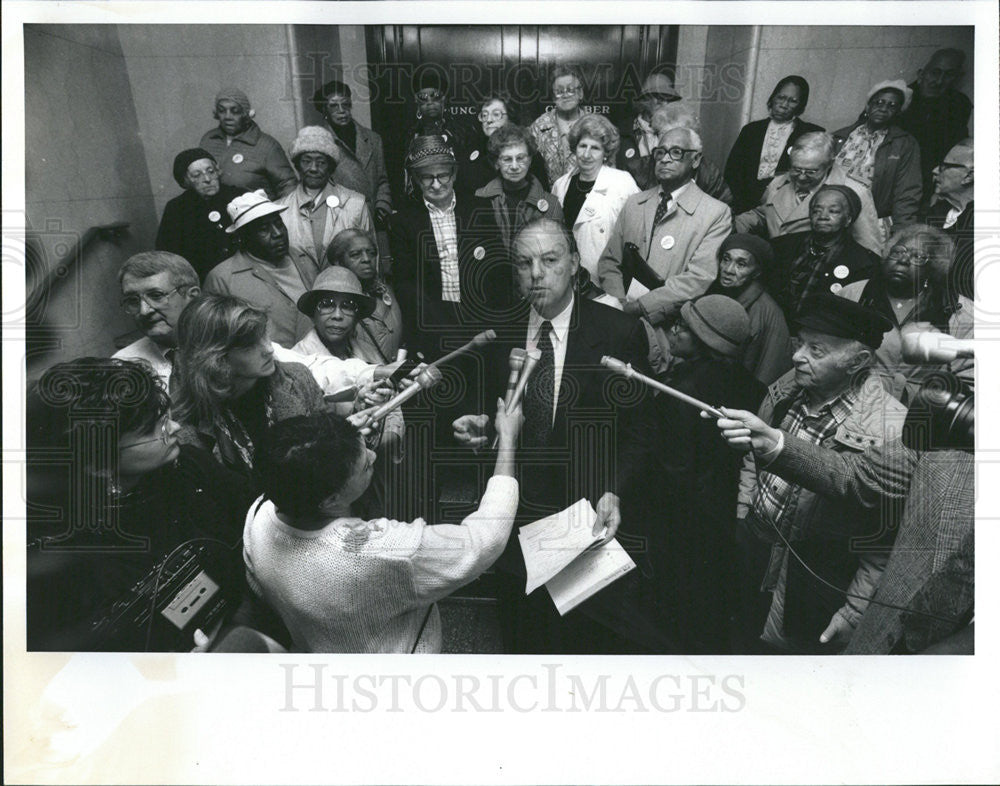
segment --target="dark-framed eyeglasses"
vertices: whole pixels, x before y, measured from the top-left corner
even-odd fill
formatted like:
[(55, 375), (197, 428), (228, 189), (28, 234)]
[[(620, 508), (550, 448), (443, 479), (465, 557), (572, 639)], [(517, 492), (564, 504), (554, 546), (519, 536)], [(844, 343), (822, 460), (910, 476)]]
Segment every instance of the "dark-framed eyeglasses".
[(161, 418), (158, 424), (158, 431), (156, 436), (131, 442), (118, 444), (119, 450), (135, 447), (159, 441), (166, 445), (169, 444), (170, 434), (170, 425), (172, 421), (172, 413), (168, 410)]
[(573, 87), (554, 89), (554, 96), (557, 98), (567, 97), (575, 95), (582, 90), (581, 86), (577, 85)]
[(456, 171), (452, 170), (448, 172), (425, 174), (419, 174), (415, 176), (417, 180), (423, 187), (429, 187), (433, 185), (435, 181), (444, 186), (450, 184), (454, 179), (456, 175)]
[(166, 292), (159, 290), (151, 290), (146, 292), (127, 295), (121, 298), (120, 303), (121, 308), (127, 315), (134, 316), (138, 315), (141, 311), (141, 305), (143, 301), (152, 308), (157, 310), (167, 305), (171, 296), (175, 293), (179, 291), (182, 287), (176, 287)]
[(793, 166), (789, 168), (789, 174), (792, 174), (804, 177), (815, 177), (825, 170), (817, 169), (806, 169)]
[(906, 262), (915, 266), (922, 266), (927, 264), (930, 258), (926, 252), (916, 251), (905, 246), (901, 245), (897, 245), (889, 250), (887, 257), (894, 261)]
[(326, 297), (319, 300), (316, 304), (316, 312), (322, 315), (332, 314), (339, 308), (342, 314), (349, 316), (355, 316), (358, 312), (360, 307), (358, 302), (349, 298), (340, 300), (332, 297)]
[(479, 113), (478, 118), (481, 122), (485, 122), (489, 120), (497, 121), (507, 117), (508, 112), (501, 110), (494, 110), (489, 112), (483, 111)]
[(212, 166), (202, 171), (192, 172), (188, 171), (187, 174), (188, 179), (194, 182), (205, 181), (209, 181), (217, 178), (220, 174), (219, 169), (214, 166)]
[(662, 161), (665, 157), (669, 157), (673, 161), (677, 162), (682, 160), (687, 153), (700, 152), (694, 149), (690, 149), (674, 146), (669, 148), (659, 147), (655, 147), (651, 152), (654, 162)]

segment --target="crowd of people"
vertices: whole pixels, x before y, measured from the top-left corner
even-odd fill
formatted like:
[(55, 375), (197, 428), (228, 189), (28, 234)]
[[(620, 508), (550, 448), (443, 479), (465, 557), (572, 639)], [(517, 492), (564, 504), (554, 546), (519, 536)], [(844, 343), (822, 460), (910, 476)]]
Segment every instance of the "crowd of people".
[[(490, 571), (506, 653), (907, 653), (968, 646), (973, 596), (972, 476), (960, 451), (941, 464), (899, 441), (908, 410), (930, 378), (971, 391), (973, 363), (967, 352), (915, 360), (910, 334), (972, 338), (973, 142), (967, 126), (972, 103), (954, 87), (963, 73), (964, 53), (943, 48), (916, 70), (916, 81), (880, 81), (869, 90), (857, 122), (832, 133), (806, 120), (810, 84), (793, 74), (773, 86), (766, 117), (743, 126), (725, 163), (705, 157), (706, 129), (665, 68), (647, 75), (625, 128), (587, 109), (581, 71), (562, 65), (549, 74), (552, 106), (524, 125), (509, 95), (484, 96), (475, 126), (448, 112), (447, 86), (431, 71), (413, 85), (417, 113), (408, 129), (404, 172), (389, 174), (381, 137), (353, 119), (351, 88), (331, 80), (312, 97), (326, 124), (302, 127), (286, 149), (257, 125), (247, 93), (225, 88), (215, 98), (216, 126), (175, 157), (172, 175), (184, 192), (166, 204), (153, 248), (123, 262), (115, 286), (141, 337), (108, 358), (99, 354), (51, 366), (29, 389), (28, 645), (33, 649), (170, 649), (341, 652), (437, 652), (445, 635), (436, 602)], [(526, 569), (516, 528), (564, 510), (583, 497), (595, 508), (594, 539), (620, 542), (637, 567), (563, 616), (544, 589), (525, 593)], [(936, 513), (913, 499), (947, 487), (949, 539), (935, 539)], [(609, 356), (682, 395), (678, 397), (607, 370)], [(526, 352), (533, 363), (521, 400), (509, 393)], [(196, 547), (201, 573), (174, 567)], [(721, 409), (712, 418), (690, 398)]]

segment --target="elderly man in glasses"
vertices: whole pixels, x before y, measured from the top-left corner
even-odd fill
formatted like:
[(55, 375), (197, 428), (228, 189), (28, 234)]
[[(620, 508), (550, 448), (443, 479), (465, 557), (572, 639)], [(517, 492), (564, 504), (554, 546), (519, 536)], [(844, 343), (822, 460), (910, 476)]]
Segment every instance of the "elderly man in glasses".
[(507, 316), (513, 301), (510, 269), (492, 210), (474, 210), (475, 201), (471, 194), (456, 191), (455, 184), (458, 166), (453, 149), (443, 136), (417, 136), (411, 144), (406, 159), (409, 176), (421, 191), (421, 199), (411, 201), (390, 217), (390, 239), (394, 254), (394, 273), (396, 290), (402, 312), (404, 341), (411, 352), (421, 350), (429, 361), (446, 353), (445, 343), (450, 337), (467, 340), (486, 327), (501, 321)]
[(717, 250), (731, 229), (731, 212), (726, 204), (707, 195), (694, 181), (701, 159), (702, 142), (698, 134), (689, 128), (674, 128), (661, 135), (657, 146), (651, 151), (658, 185), (628, 198), (598, 263), (599, 284), (610, 295), (620, 298), (626, 313), (645, 318), (655, 329), (657, 340), (664, 357), (669, 357), (669, 344), (664, 328), (683, 303), (702, 295), (718, 275)]
[(175, 327), (180, 314), (188, 303), (200, 295), (199, 277), (193, 267), (183, 258), (173, 253), (164, 251), (152, 251), (137, 254), (129, 258), (119, 270), (118, 277), (121, 290), (121, 306), (124, 312), (133, 318), (143, 337), (116, 352), (113, 357), (130, 360), (143, 360), (150, 364), (168, 391), (176, 348)]
[(789, 151), (790, 170), (774, 178), (767, 187), (758, 206), (734, 217), (735, 232), (761, 234), (770, 239), (810, 230), (810, 200), (822, 185), (846, 185), (856, 192), (861, 202), (861, 209), (852, 226), (852, 235), (857, 243), (881, 256), (883, 241), (873, 197), (870, 189), (848, 177), (842, 169), (834, 166), (835, 144), (832, 135), (822, 132), (810, 132), (799, 137)]

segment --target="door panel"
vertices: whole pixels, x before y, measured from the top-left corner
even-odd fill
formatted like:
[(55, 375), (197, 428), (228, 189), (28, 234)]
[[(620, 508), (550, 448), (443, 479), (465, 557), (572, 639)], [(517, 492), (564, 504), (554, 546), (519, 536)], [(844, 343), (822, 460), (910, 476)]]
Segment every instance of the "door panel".
[(474, 122), (481, 100), (491, 92), (504, 91), (513, 98), (514, 121), (527, 124), (552, 104), (548, 76), (557, 64), (575, 64), (583, 73), (587, 110), (603, 113), (619, 126), (629, 123), (629, 104), (639, 90), (643, 76), (657, 65), (675, 66), (678, 26), (635, 25), (567, 26), (511, 25), (481, 26), (458, 25), (385, 25), (366, 28), (369, 61), (373, 77), (373, 95), (387, 98), (372, 102), (373, 127), (383, 136), (393, 193), (401, 193), (405, 134), (415, 114), (412, 80), (426, 69), (447, 77), (450, 114)]

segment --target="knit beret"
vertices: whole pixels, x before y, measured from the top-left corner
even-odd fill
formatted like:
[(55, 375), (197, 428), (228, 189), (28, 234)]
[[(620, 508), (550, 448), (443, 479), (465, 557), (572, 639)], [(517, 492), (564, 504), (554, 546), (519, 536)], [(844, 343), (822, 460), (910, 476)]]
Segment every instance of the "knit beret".
[(223, 88), (217, 94), (215, 100), (216, 105), (223, 100), (233, 101), (242, 107), (245, 113), (252, 116), (251, 104), (246, 94), (241, 90), (234, 88)]
[(339, 157), (334, 139), (330, 131), (320, 126), (307, 126), (300, 129), (290, 148), (290, 158), (293, 162), (300, 155), (307, 152), (322, 153), (337, 161)]
[(202, 148), (192, 148), (180, 152), (174, 159), (172, 172), (175, 180), (182, 188), (187, 188), (187, 184), (185, 179), (188, 167), (193, 163), (197, 161), (206, 159), (211, 161), (215, 164), (218, 164), (212, 154)]
[(405, 161), (405, 167), (415, 169), (433, 165), (453, 165), (457, 163), (454, 153), (451, 147), (445, 140), (443, 136), (437, 135), (416, 136), (410, 144)]
[(738, 356), (750, 334), (750, 325), (748, 313), (736, 300), (720, 294), (711, 294), (689, 301), (682, 306), (680, 313), (690, 329), (704, 344), (730, 358)]
[(862, 208), (861, 200), (856, 191), (848, 186), (835, 184), (825, 184), (818, 189), (810, 199), (810, 210), (815, 201), (821, 193), (832, 191), (842, 194), (844, 196), (851, 214), (852, 220), (856, 220), (860, 215)]
[(734, 233), (725, 238), (719, 248), (718, 254), (720, 258), (725, 251), (731, 249), (742, 249), (752, 254), (756, 262), (764, 270), (774, 263), (773, 251), (769, 242), (755, 235), (744, 233)]
[(793, 320), (795, 330), (808, 329), (827, 335), (856, 340), (873, 349), (877, 349), (881, 346), (884, 334), (893, 328), (892, 323), (881, 314), (847, 298), (830, 293), (825, 292), (810, 297), (803, 301), (799, 311)]

